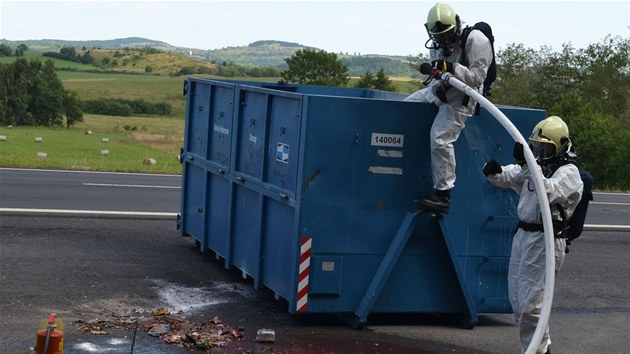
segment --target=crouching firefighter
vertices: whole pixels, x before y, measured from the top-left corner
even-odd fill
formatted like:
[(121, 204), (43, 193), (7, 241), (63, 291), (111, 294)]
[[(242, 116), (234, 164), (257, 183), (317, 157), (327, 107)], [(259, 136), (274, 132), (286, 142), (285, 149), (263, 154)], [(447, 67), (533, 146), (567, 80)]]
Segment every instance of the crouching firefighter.
[[(543, 183), (550, 204), (555, 236), (555, 274), (559, 271), (565, 258), (566, 238), (566, 220), (571, 217), (581, 198), (583, 185), (578, 168), (568, 160), (574, 155), (567, 125), (560, 117), (552, 116), (541, 121), (535, 126), (529, 139), (531, 149), (537, 161), (537, 166), (528, 166), (524, 159), (523, 145), (516, 142), (513, 153), (516, 163), (502, 167), (496, 160), (489, 160), (483, 167), (483, 173), (491, 183), (499, 187), (512, 189), (519, 194), (517, 213), (520, 220), (513, 240), (508, 273), (508, 288), (510, 301), (519, 330), (522, 353), (525, 353), (534, 335), (542, 307), (545, 276), (545, 240), (541, 213), (533, 181), (532, 168), (539, 168), (544, 176)], [(536, 353), (550, 353), (549, 347), (551, 343), (548, 326)]]

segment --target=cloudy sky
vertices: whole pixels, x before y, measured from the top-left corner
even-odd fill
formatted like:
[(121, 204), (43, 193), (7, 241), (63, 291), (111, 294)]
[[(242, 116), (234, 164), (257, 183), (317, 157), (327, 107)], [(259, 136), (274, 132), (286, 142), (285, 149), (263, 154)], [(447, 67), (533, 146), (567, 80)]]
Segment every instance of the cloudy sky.
[[(278, 40), (298, 43), (319, 48), (331, 52), (402, 55), (425, 53), (424, 44), (428, 38), (424, 26), (428, 10), (434, 5), (434, 1), (166, 1), (0, 1), (0, 38), (14, 41), (34, 39), (100, 40), (137, 36), (166, 42), (175, 46), (208, 49), (246, 45), (258, 40)], [(581, 49), (592, 43), (599, 43), (608, 35), (630, 38), (630, 1), (448, 1), (462, 19), (470, 24), (480, 21), (489, 22), (494, 29), (497, 49), (501, 49), (512, 43), (521, 43), (529, 48), (538, 49), (544, 45), (558, 51), (565, 42)]]

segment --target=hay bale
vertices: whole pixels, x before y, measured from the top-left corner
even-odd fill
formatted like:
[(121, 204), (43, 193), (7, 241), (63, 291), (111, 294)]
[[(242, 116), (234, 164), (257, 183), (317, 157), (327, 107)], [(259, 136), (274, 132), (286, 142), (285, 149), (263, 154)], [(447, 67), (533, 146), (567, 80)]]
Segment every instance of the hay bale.
[(87, 135), (91, 135), (94, 133), (90, 130), (86, 130), (85, 133)]
[(146, 165), (150, 165), (151, 166), (156, 165), (156, 163), (157, 163), (155, 159), (151, 158), (148, 158), (144, 160), (144, 164)]
[(101, 156), (103, 156), (104, 157), (109, 155), (109, 150), (101, 150), (100, 152)]
[(0, 141), (6, 141), (7, 139), (8, 138), (4, 135), (0, 135)]
[(109, 138), (102, 138), (102, 142), (106, 143), (109, 142)]
[(37, 152), (37, 157), (43, 159), (47, 158), (47, 156), (48, 156), (46, 152)]
[(40, 143), (43, 141), (43, 138), (38, 136), (39, 137), (35, 137), (34, 140), (35, 142)]

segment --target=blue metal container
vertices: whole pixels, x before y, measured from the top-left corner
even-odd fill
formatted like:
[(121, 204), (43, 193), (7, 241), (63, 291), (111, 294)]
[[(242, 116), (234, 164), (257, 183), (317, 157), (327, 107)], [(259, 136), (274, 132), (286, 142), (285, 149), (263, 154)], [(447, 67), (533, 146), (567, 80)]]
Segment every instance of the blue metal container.
[[(476, 325), (478, 313), (499, 313), (512, 312), (507, 297), (507, 271), (512, 235), (517, 222), (515, 194), (506, 198), (505, 193), (491, 187), (482, 174), (481, 167), (489, 158), (511, 161), (513, 140), (484, 109), (480, 115), (471, 117), (456, 144), (457, 180), (453, 193), (450, 213), (442, 217), (416, 213), (416, 199), (433, 194), (430, 165), (429, 132), (436, 110), (435, 105), (401, 102), (406, 95), (370, 90), (302, 85), (208, 80), (192, 78), (185, 82), (187, 98), (185, 140), (182, 154), (183, 172), (182, 204), (179, 225), (183, 236), (193, 236), (202, 251), (210, 250), (225, 261), (225, 268), (236, 267), (253, 279), (254, 287), (265, 286), (288, 301), (290, 313), (347, 313), (356, 315), (356, 325), (364, 324), (369, 313), (447, 313), (464, 315), (470, 326)], [(546, 115), (544, 111), (503, 106), (503, 111), (523, 133)]]

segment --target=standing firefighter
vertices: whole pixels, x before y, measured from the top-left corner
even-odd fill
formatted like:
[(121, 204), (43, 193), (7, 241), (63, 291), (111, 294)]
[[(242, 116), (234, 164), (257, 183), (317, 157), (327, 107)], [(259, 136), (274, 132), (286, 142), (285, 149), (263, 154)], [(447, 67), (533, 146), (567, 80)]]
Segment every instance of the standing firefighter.
[[(458, 138), (467, 118), (474, 113), (476, 103), (463, 93), (449, 86), (441, 80), (436, 79), (429, 82), (427, 87), (415, 92), (405, 99), (407, 101), (432, 103), (439, 107), (430, 132), (431, 146), (431, 165), (435, 196), (419, 201), (421, 208), (438, 213), (447, 213), (450, 206), (450, 195), (455, 182), (455, 157), (453, 144)], [(473, 28), (462, 29), (462, 23), (459, 17), (449, 5), (438, 3), (430, 9), (425, 26), (431, 41), (433, 45), (429, 47), (431, 64), (425, 64), (444, 72), (448, 72), (469, 86), (475, 88), (481, 93), (490, 66), (494, 58), (492, 45), (489, 38), (480, 30)]]
[[(502, 167), (496, 160), (489, 160), (483, 167), (483, 172), (490, 182), (501, 188), (510, 188), (519, 193), (519, 201), (517, 211), (520, 220), (513, 241), (508, 274), (508, 287), (510, 301), (519, 330), (522, 352), (525, 353), (533, 337), (542, 308), (545, 276), (545, 240), (541, 212), (534, 186), (531, 168), (525, 162), (523, 147), (519, 142), (514, 145), (514, 157), (517, 163)], [(572, 150), (568, 127), (560, 117), (552, 116), (543, 120), (536, 125), (529, 139), (531, 148), (539, 165), (532, 167), (542, 169), (544, 187), (550, 204), (555, 238), (555, 273), (559, 271), (565, 258), (567, 222), (572, 215), (582, 196), (583, 185), (578, 168), (568, 160)], [(536, 353), (550, 353), (549, 347), (551, 343), (548, 326)]]

